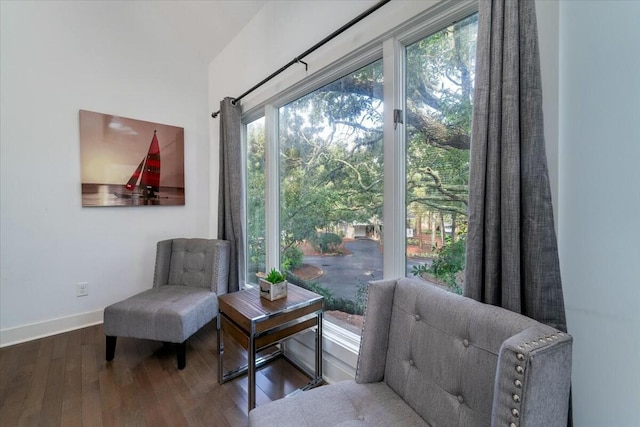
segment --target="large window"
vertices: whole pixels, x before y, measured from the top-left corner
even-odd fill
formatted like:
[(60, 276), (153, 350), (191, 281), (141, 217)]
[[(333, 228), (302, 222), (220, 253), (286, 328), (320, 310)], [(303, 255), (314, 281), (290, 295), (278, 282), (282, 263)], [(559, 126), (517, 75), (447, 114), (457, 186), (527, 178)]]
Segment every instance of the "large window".
[[(327, 320), (355, 333), (360, 332), (366, 285), (370, 280), (408, 275), (429, 281), (461, 293), (466, 233), (471, 111), (475, 63), (476, 16), (457, 12), (446, 17), (446, 22), (456, 22), (444, 28), (433, 21), (427, 30), (408, 32), (406, 44), (389, 39), (365, 60), (355, 60), (353, 67), (343, 64), (339, 79), (319, 80), (313, 91), (288, 92), (286, 101), (264, 107), (264, 118), (247, 121), (246, 130), (247, 282), (255, 282), (255, 275), (274, 266), (286, 271), (291, 282), (323, 294)], [(383, 54), (394, 66), (382, 62)], [(260, 116), (253, 110), (250, 117)]]

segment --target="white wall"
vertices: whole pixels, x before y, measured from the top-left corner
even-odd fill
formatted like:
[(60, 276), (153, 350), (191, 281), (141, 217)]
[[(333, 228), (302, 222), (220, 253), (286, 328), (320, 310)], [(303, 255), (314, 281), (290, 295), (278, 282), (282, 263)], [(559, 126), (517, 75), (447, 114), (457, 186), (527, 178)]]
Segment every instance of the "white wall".
[[(637, 425), (640, 396), (640, 251), (640, 137), (638, 133), (640, 84), (635, 76), (640, 68), (638, 21), (640, 3), (597, 1), (582, 2), (537, 0), (544, 98), (545, 130), (550, 177), (555, 206), (565, 300), (570, 332), (575, 337), (573, 382), (575, 426)], [(235, 40), (210, 65), (210, 105), (212, 112), (224, 96), (238, 95), (353, 16), (370, 6), (370, 2), (341, 2), (339, 11), (335, 2), (315, 1), (303, 5), (286, 2), (269, 2)], [(318, 53), (310, 62), (310, 73), (339, 58), (376, 35), (427, 8), (428, 2), (392, 2)], [(243, 101), (250, 107), (304, 78), (304, 69), (292, 68), (264, 89)], [(218, 121), (213, 121), (211, 131), (212, 146), (217, 146)], [(212, 176), (217, 178), (217, 148), (212, 148)]]
[[(0, 253), (0, 345), (102, 321), (102, 309), (109, 304), (152, 285), (156, 241), (179, 236), (208, 237), (209, 177), (207, 66), (191, 47), (182, 45), (172, 37), (166, 23), (146, 13), (144, 2), (15, 2), (1, 1), (1, 52)], [(185, 161), (186, 207), (81, 208), (78, 109), (83, 109), (185, 127)], [(76, 298), (76, 283), (89, 281), (89, 296)]]
[(605, 1), (562, 1), (559, 10), (560, 129), (559, 138), (559, 227), (560, 259), (565, 292), (569, 331), (574, 336), (573, 383), (576, 426), (635, 426), (639, 425), (640, 390), (640, 81), (637, 77), (640, 69), (640, 49), (639, 2)]

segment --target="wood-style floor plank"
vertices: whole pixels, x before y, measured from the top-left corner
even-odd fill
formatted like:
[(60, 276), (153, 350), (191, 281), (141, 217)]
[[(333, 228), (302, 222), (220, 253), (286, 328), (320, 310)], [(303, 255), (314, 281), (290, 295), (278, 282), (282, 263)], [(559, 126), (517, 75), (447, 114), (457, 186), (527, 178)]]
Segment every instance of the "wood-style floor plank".
[(82, 330), (76, 330), (62, 335), (68, 335), (67, 346), (67, 350), (65, 354), (65, 375), (63, 389), (63, 399), (60, 425), (64, 426), (77, 427), (82, 426)]
[[(151, 341), (118, 337), (115, 358), (112, 362), (105, 362), (105, 339), (101, 325), (95, 326), (0, 349), (0, 425), (4, 427), (15, 426), (121, 426), (125, 425), (146, 426), (201, 426), (242, 427), (247, 425), (247, 380), (245, 375), (222, 385), (218, 383), (215, 319), (187, 341), (187, 367), (181, 371), (177, 369), (176, 353), (173, 346)], [(309, 381), (308, 377), (284, 359), (277, 359), (257, 371), (256, 403), (261, 405), (284, 396)], [(225, 343), (225, 369), (246, 364), (246, 354), (230, 340)]]
[(18, 425), (30, 426), (31, 425), (38, 425), (40, 418), (40, 413), (44, 399), (44, 393), (47, 382), (53, 347), (54, 337), (48, 337), (43, 339), (38, 351), (30, 381), (29, 388), (25, 399), (22, 405), (22, 409)]

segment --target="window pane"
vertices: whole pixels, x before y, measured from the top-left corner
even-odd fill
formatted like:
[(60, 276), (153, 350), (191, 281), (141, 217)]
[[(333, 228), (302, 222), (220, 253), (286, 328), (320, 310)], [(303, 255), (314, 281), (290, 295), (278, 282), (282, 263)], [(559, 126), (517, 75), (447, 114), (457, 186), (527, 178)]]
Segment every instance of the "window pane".
[(357, 333), (360, 329), (366, 282), (382, 278), (381, 228), (383, 175), (382, 120), (383, 107), (382, 94), (382, 61), (378, 60), (281, 108), (279, 112), (280, 182), (280, 218), (281, 268), (287, 272), (291, 282), (307, 287), (325, 296), (326, 317)]
[(463, 283), (469, 174), (469, 157), (472, 103), (474, 80), (477, 22), (477, 15), (473, 15), (411, 45), (406, 48), (406, 96), (407, 138), (406, 181), (407, 195), (407, 275), (421, 277), (426, 280), (438, 283), (458, 293), (462, 292)]
[(256, 273), (265, 271), (266, 266), (265, 253), (265, 179), (265, 121), (264, 117), (248, 124), (246, 128), (247, 138), (247, 157), (246, 226), (247, 230), (246, 259), (246, 283), (258, 284)]

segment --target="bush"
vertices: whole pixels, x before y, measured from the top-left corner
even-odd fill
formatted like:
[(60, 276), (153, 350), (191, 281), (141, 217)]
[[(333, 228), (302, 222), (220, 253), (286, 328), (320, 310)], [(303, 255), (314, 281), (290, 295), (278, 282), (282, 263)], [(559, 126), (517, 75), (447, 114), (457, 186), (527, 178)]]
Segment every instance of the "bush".
[(342, 238), (338, 235), (334, 233), (319, 233), (312, 242), (317, 248), (319, 248), (321, 253), (333, 253), (337, 252), (339, 247), (342, 243)]
[(419, 265), (414, 265), (411, 272), (414, 276), (418, 276), (418, 277), (422, 276), (423, 273), (425, 273), (429, 272), (429, 268), (430, 267), (425, 264), (417, 264)]
[(355, 308), (356, 314), (363, 314), (366, 308), (367, 299), (368, 295), (368, 283), (361, 283), (358, 287), (356, 294)]
[(450, 243), (439, 249), (436, 256), (428, 270), (432, 274), (438, 279), (445, 283), (451, 290), (459, 294), (462, 294), (462, 289), (456, 280), (456, 274), (465, 269), (465, 260), (466, 242), (464, 238), (460, 238), (457, 242)]
[(290, 272), (287, 275), (289, 282), (306, 289), (324, 296), (324, 308), (327, 312), (332, 310), (344, 312), (349, 314), (362, 315), (364, 312), (364, 298), (366, 295), (366, 284), (360, 285), (357, 292), (356, 301), (354, 301), (342, 298), (336, 298), (331, 291), (317, 282), (307, 281)]
[(282, 269), (289, 271), (298, 268), (302, 265), (304, 255), (302, 251), (298, 248), (294, 246), (290, 246), (292, 247), (287, 248), (282, 255)]

